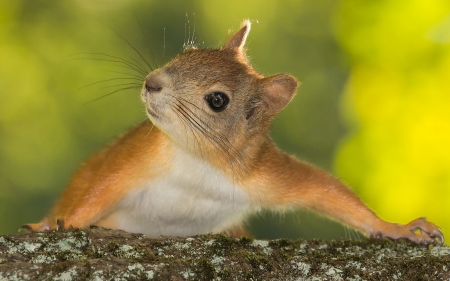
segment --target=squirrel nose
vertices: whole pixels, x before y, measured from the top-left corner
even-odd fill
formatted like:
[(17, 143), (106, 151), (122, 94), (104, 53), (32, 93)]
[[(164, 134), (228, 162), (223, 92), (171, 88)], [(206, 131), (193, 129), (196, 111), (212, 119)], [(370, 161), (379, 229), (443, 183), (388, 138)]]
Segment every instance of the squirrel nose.
[(142, 91), (142, 93), (141, 97), (145, 103), (147, 98), (151, 95), (162, 91), (163, 87), (163, 80), (160, 73), (161, 72), (155, 71), (151, 73), (146, 77), (144, 85), (145, 91)]
[(145, 84), (145, 89), (150, 93), (160, 92), (162, 90), (162, 86), (160, 82), (156, 77), (152, 76), (148, 76), (146, 79)]

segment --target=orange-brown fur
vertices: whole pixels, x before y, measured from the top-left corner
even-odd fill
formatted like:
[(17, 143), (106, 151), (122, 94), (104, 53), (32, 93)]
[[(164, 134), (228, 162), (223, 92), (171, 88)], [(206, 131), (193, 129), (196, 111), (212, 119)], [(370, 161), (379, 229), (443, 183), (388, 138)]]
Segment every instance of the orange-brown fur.
[[(250, 28), (250, 24), (247, 20), (241, 29), (229, 39), (221, 49), (187, 49), (162, 68), (154, 71), (147, 76), (142, 94), (151, 121), (143, 122), (87, 161), (75, 175), (69, 186), (49, 216), (40, 223), (27, 225), (26, 229), (39, 230), (56, 228), (56, 220), (64, 220), (64, 227), (85, 227), (92, 224), (115, 228), (120, 218), (115, 210), (120, 202), (131, 192), (147, 184), (151, 190), (151, 180), (169, 171), (173, 160), (174, 147), (180, 148), (196, 159), (211, 166), (214, 173), (223, 174), (230, 183), (231, 188), (242, 189), (249, 202), (249, 210), (257, 211), (262, 208), (269, 208), (283, 211), (300, 207), (312, 210), (329, 217), (373, 237), (405, 238), (417, 243), (443, 243), (443, 237), (437, 226), (421, 218), (404, 225), (389, 223), (380, 219), (345, 185), (327, 173), (280, 151), (271, 140), (268, 132), (271, 119), (286, 106), (295, 94), (298, 83), (292, 76), (285, 74), (264, 77), (256, 72), (248, 63), (245, 55), (244, 44)], [(221, 92), (228, 94), (230, 101), (228, 108), (220, 112), (212, 112), (205, 101), (206, 93)], [(246, 235), (241, 218), (231, 219), (223, 231), (234, 236)], [(167, 200), (173, 195), (167, 194)]]
[[(165, 168), (168, 163), (164, 163), (168, 152), (164, 143), (168, 141), (167, 137), (149, 122), (145, 121), (133, 129), (113, 143), (89, 159), (78, 171), (51, 213), (49, 220), (54, 229), (57, 218), (64, 218), (66, 226), (83, 227), (92, 223), (96, 222), (96, 218), (102, 215), (104, 211), (109, 209), (123, 197), (134, 186), (136, 181), (153, 176)], [(107, 162), (114, 163), (108, 166)], [(106, 222), (103, 226), (109, 226)], [(96, 189), (92, 190), (93, 185)]]

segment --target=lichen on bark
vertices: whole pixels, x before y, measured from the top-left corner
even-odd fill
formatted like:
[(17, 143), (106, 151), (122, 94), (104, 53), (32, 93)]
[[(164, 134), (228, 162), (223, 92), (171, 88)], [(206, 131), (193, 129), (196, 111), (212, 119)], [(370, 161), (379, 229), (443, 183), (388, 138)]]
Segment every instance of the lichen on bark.
[(166, 237), (150, 238), (140, 234), (129, 233), (122, 231), (92, 227), (88, 229), (73, 229), (58, 231), (0, 236), (0, 280), (203, 280), (446, 280), (450, 278), (450, 248), (445, 246), (441, 247), (426, 248), (417, 246), (405, 241), (372, 240), (368, 239), (359, 241), (341, 240), (332, 241), (310, 240), (288, 240), (284, 239), (268, 241), (245, 238), (231, 238), (221, 234), (202, 235), (184, 238), (176, 237)]

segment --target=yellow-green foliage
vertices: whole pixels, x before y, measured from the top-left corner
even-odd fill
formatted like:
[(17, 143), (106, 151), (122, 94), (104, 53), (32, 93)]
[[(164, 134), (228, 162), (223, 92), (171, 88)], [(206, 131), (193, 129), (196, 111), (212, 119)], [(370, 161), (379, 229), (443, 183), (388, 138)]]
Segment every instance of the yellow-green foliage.
[(342, 144), (336, 158), (336, 164), (338, 175), (354, 186), (367, 203), (383, 218), (391, 221), (406, 222), (418, 216), (425, 216), (442, 227), (444, 231), (450, 229), (450, 19), (450, 2), (445, 0), (416, 1), (344, 1), (339, 12), (338, 27), (339, 41), (351, 57), (351, 74), (345, 91), (343, 111), (354, 131)]
[[(450, 30), (449, 1), (375, 1), (293, 0), (289, 1), (255, 0), (210, 1), (124, 0), (97, 1), (79, 0), (50, 1), (44, 0), (0, 0), (0, 234), (15, 232), (22, 224), (37, 221), (45, 215), (82, 161), (130, 127), (146, 118), (137, 89), (113, 94), (93, 103), (84, 104), (118, 89), (130, 80), (113, 80), (103, 83), (98, 82), (126, 76), (115, 72), (131, 72), (117, 67), (117, 63), (101, 61), (102, 55), (90, 55), (86, 53), (101, 53), (141, 62), (141, 58), (119, 36), (124, 37), (150, 61), (152, 51), (157, 64), (162, 65), (182, 50), (183, 43), (193, 39), (198, 47), (218, 47), (225, 41), (228, 31), (236, 31), (243, 19), (248, 18), (254, 22), (247, 42), (248, 54), (253, 66), (265, 76), (285, 71), (298, 78), (302, 84), (295, 99), (276, 119), (272, 130), (274, 139), (281, 148), (327, 170), (331, 169), (336, 146), (346, 133), (337, 109), (350, 71), (351, 75), (345, 93), (345, 105), (341, 110), (353, 128), (340, 149), (335, 163), (340, 176), (355, 188), (365, 201), (386, 219), (404, 222), (424, 214), (444, 227), (447, 222), (445, 209), (450, 198), (449, 146), (450, 64), (449, 52)], [(320, 219), (299, 215), (261, 219), (251, 224), (257, 237), (280, 237), (327, 238), (344, 236), (344, 229), (329, 227)]]
[[(336, 105), (346, 78), (346, 69), (340, 65), (341, 53), (330, 29), (332, 16), (337, 6), (334, 1), (328, 0), (322, 6), (313, 1), (274, 1), (270, 0), (238, 1), (216, 1), (202, 0), (190, 1), (144, 0), (78, 1), (15, 0), (0, 2), (0, 233), (14, 233), (22, 224), (42, 219), (67, 184), (71, 176), (83, 160), (129, 128), (146, 118), (144, 109), (139, 97), (139, 89), (116, 93), (92, 103), (84, 104), (120, 88), (119, 84), (129, 83), (134, 81), (110, 79), (130, 77), (116, 72), (133, 72), (127, 69), (117, 67), (118, 63), (104, 61), (100, 53), (138, 61), (143, 65), (142, 60), (121, 37), (125, 38), (155, 66), (149, 52), (153, 52), (156, 64), (162, 65), (182, 50), (184, 43), (193, 40), (198, 47), (219, 47), (226, 39), (228, 32), (236, 31), (243, 19), (248, 18), (253, 21), (252, 31), (247, 41), (248, 53), (252, 64), (260, 72), (267, 75), (283, 72), (291, 73), (303, 82), (296, 99), (277, 119), (274, 129), (274, 137), (282, 148), (323, 167), (330, 168), (333, 148), (344, 131), (339, 121)], [(264, 220), (252, 224), (261, 226), (253, 232), (260, 237), (335, 237), (341, 235), (323, 228), (324, 222), (314, 219), (312, 223), (323, 226), (308, 227), (303, 216), (302, 220), (286, 218), (284, 225), (278, 216), (271, 222)], [(142, 77), (136, 83), (142, 83)]]

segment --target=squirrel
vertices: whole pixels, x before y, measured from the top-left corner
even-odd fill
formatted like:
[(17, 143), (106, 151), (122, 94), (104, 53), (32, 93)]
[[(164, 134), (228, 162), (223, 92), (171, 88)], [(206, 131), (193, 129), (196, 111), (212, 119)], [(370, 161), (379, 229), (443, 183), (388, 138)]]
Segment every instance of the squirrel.
[(164, 66), (151, 72), (146, 76), (141, 92), (148, 118), (89, 159), (75, 174), (68, 187), (47, 218), (36, 224), (26, 224), (22, 228), (28, 231), (40, 231), (73, 227), (82, 228), (94, 225), (149, 235), (187, 236), (212, 232), (225, 233), (235, 237), (247, 235), (243, 222), (249, 215), (267, 209), (283, 212), (297, 208), (305, 208), (335, 220), (372, 238), (406, 239), (421, 245), (443, 244), (444, 237), (438, 226), (421, 217), (403, 225), (384, 221), (371, 210), (343, 183), (326, 172), (279, 150), (269, 136), (269, 128), (272, 118), (285, 107), (295, 95), (299, 83), (292, 75), (282, 74), (264, 77), (249, 65), (244, 46), (252, 23), (247, 19), (238, 31), (230, 37), (220, 49), (199, 49), (192, 46), (184, 50)]

